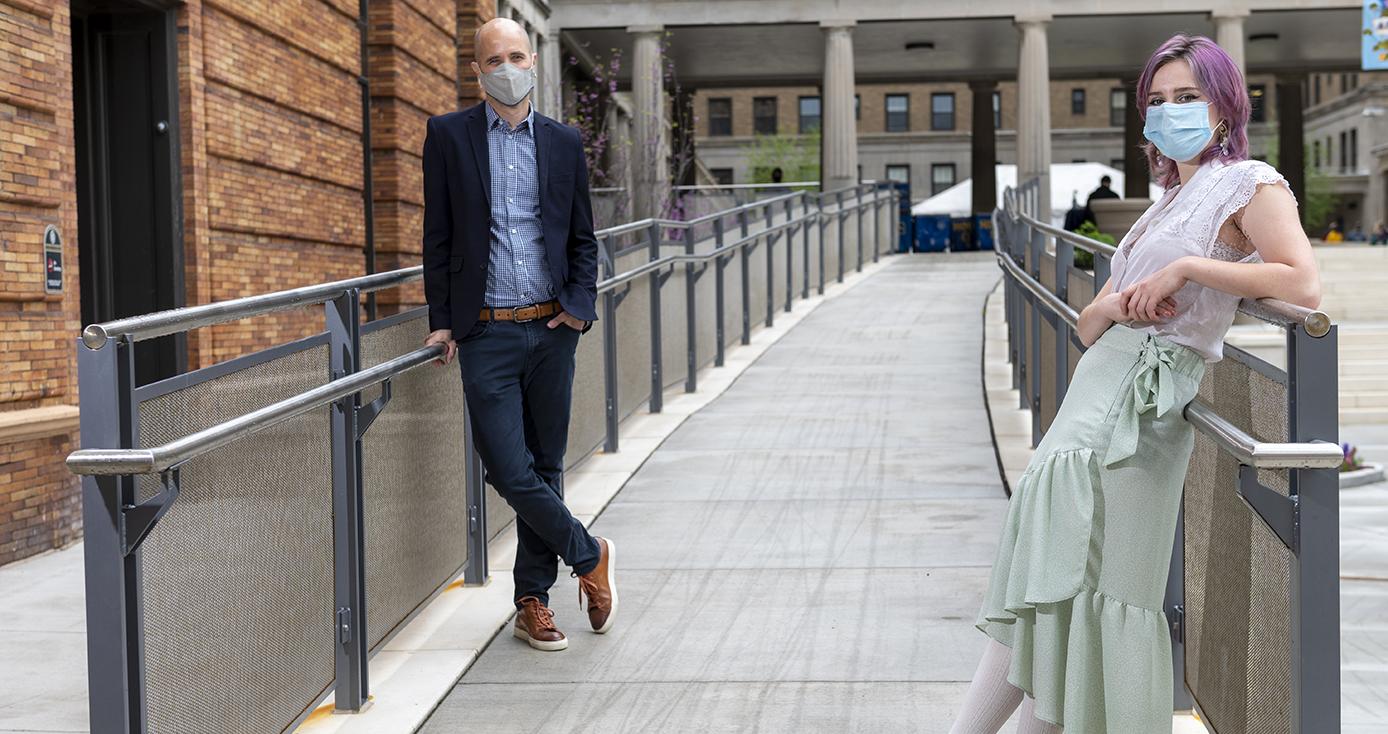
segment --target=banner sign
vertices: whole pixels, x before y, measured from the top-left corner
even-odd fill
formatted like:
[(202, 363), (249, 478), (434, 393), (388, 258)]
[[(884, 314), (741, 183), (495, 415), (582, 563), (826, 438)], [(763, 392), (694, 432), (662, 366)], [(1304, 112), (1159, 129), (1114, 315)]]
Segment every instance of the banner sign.
[(1362, 56), (1361, 69), (1366, 70), (1375, 70), (1388, 69), (1388, 9), (1385, 9), (1383, 0), (1364, 0), (1362, 39)]

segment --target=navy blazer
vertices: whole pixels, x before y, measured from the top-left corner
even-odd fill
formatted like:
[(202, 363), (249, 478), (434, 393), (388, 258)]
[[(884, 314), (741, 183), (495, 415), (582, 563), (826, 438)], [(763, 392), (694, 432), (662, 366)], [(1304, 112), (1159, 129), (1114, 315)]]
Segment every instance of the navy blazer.
[[(454, 339), (461, 339), (475, 324), (483, 307), (490, 254), (491, 181), (484, 102), (469, 109), (429, 118), (423, 152), (424, 200), (423, 269), (430, 330), (452, 329)], [(563, 310), (579, 320), (596, 321), (595, 309), (598, 246), (594, 235), (588, 173), (581, 136), (575, 129), (536, 113), (534, 119), (542, 231), (551, 281)]]

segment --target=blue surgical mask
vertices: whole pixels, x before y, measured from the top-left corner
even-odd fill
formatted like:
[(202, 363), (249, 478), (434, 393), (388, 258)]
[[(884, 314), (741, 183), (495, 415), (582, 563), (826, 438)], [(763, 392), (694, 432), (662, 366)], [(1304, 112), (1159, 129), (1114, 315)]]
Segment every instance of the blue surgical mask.
[(1169, 103), (1148, 107), (1143, 135), (1165, 156), (1174, 161), (1183, 162), (1195, 159), (1210, 143), (1214, 135), (1209, 123), (1209, 102), (1189, 102), (1182, 104)]

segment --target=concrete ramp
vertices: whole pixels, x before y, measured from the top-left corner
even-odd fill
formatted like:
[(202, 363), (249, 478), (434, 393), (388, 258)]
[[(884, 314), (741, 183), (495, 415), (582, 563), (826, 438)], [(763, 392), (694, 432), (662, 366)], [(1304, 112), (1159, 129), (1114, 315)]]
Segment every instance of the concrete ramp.
[(607, 636), (589, 633), (573, 579), (564, 577), (551, 594), (556, 623), (571, 639), (568, 651), (536, 652), (503, 630), (435, 712), (422, 732), (944, 732), (952, 720), (986, 639), (971, 626), (983, 594), (1006, 505), (984, 403), (981, 364), (984, 302), (1000, 275), (991, 253), (909, 256), (817, 309), (758, 360), (720, 397), (683, 423), (647, 461), (593, 524), (593, 533), (612, 538), (617, 546), (619, 618)]

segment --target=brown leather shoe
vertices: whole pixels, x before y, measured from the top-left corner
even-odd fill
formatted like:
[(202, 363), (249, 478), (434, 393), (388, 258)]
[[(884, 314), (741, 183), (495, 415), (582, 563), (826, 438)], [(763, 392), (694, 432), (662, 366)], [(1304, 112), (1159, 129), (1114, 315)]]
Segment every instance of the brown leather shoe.
[(589, 574), (578, 576), (580, 591), (580, 606), (582, 607), (584, 595), (588, 598), (587, 610), (593, 630), (599, 634), (607, 632), (611, 627), (617, 610), (618, 598), (614, 579), (615, 545), (605, 538), (597, 537), (601, 552), (599, 563)]
[(546, 651), (555, 651), (567, 649), (567, 639), (556, 627), (552, 620), (553, 612), (534, 596), (527, 596), (519, 600), (522, 606), (518, 611), (513, 632), (515, 637), (525, 640), (533, 648)]

